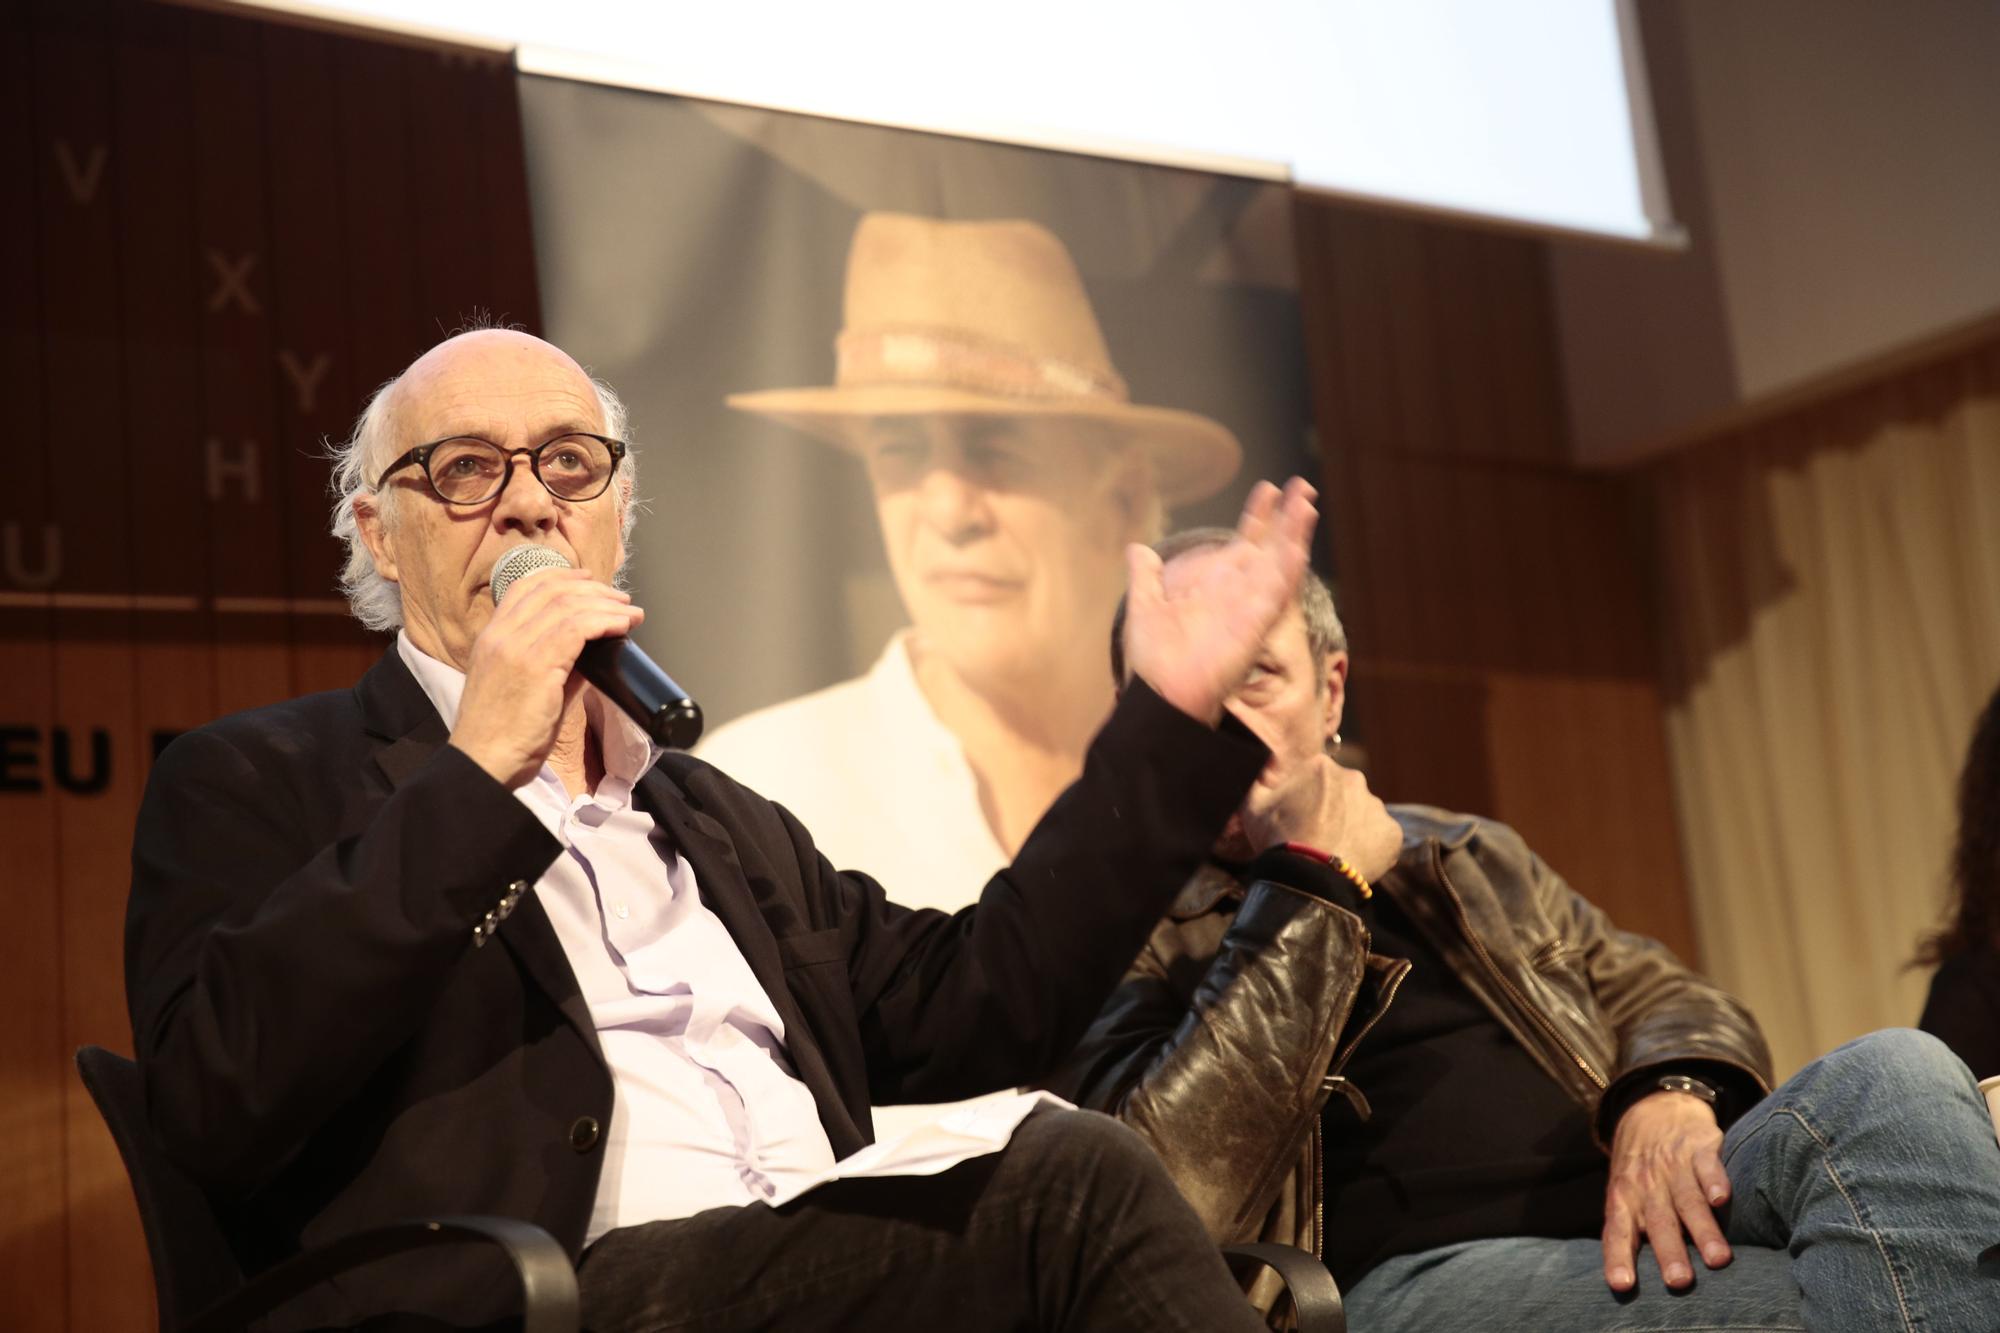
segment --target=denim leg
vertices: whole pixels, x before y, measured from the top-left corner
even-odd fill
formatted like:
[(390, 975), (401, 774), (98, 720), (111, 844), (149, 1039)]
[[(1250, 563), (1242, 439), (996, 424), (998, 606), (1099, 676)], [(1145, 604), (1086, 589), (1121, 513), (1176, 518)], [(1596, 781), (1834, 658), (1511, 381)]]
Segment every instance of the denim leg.
[(1979, 1258), (2000, 1240), (2000, 1150), (1987, 1109), (1966, 1066), (1935, 1038), (1915, 1031), (1895, 1028), (1852, 1041), (1807, 1066), (1735, 1123), (1724, 1138), (1723, 1159), (1735, 1188), (1726, 1229), (1731, 1242), (1789, 1249), (1809, 1324), (1814, 1330), (1916, 1330), (1991, 1333), (2000, 1327), (2000, 1260)]
[(1451, 1329), (1490, 1333), (1797, 1333), (1805, 1328), (1790, 1256), (1782, 1251), (1738, 1245), (1732, 1263), (1711, 1272), (1696, 1262), (1697, 1277), (1691, 1289), (1677, 1293), (1666, 1289), (1650, 1248), (1640, 1250), (1635, 1293), (1614, 1294), (1604, 1281), (1599, 1239), (1504, 1238), (1464, 1242), (1385, 1261), (1343, 1296), (1354, 1333), (1448, 1333)]

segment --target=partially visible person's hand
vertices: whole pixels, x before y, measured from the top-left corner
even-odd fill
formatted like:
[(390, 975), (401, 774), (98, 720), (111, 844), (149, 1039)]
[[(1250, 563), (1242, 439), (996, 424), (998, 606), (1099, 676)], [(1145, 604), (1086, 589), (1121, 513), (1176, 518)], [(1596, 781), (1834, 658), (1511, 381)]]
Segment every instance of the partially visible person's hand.
[(1359, 771), (1343, 767), (1325, 754), (1317, 754), (1283, 772), (1261, 774), (1246, 798), (1240, 814), (1243, 830), (1254, 852), (1288, 841), (1302, 842), (1339, 856), (1371, 882), (1392, 867), (1401, 849), (1402, 831)]
[(583, 645), (591, 639), (626, 635), (644, 619), (644, 611), (631, 604), (630, 595), (575, 569), (544, 569), (518, 581), (472, 644), (460, 709), (449, 740), (505, 786), (516, 789), (536, 774), (554, 746), (563, 715), (585, 684), (572, 670)]
[(1263, 640), (1291, 602), (1309, 558), (1311, 534), (1317, 517), (1312, 486), (1293, 477), (1283, 491), (1260, 481), (1247, 500), (1234, 539), (1225, 545), (1188, 552), (1164, 568), (1157, 553), (1140, 544), (1128, 548), (1127, 657), (1133, 673), (1178, 709), (1213, 726), (1220, 720), (1224, 702), (1248, 671)]
[(1709, 1104), (1686, 1093), (1662, 1090), (1639, 1099), (1620, 1117), (1614, 1136), (1602, 1242), (1605, 1280), (1614, 1292), (1630, 1291), (1636, 1285), (1636, 1254), (1641, 1231), (1652, 1247), (1667, 1286), (1682, 1289), (1695, 1279), (1684, 1238), (1692, 1238), (1707, 1268), (1720, 1268), (1733, 1256), (1712, 1211), (1730, 1198), (1730, 1183), (1719, 1154), (1724, 1135)]

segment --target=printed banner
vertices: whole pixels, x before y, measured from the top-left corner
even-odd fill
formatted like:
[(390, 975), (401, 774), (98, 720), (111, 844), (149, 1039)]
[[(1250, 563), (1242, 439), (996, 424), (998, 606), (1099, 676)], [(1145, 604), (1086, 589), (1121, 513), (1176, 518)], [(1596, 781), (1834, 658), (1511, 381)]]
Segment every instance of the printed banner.
[(1289, 194), (1264, 183), (527, 77), (521, 94), (547, 334), (626, 398), (645, 506), (633, 539), (628, 578), (649, 616), (638, 638), (705, 705), (711, 728), (698, 753), (794, 811), (834, 862), (873, 873), (899, 903), (955, 909), (968, 904), (1079, 769), (1084, 746), (1114, 700), (1107, 641), (1129, 542), (1195, 523), (1230, 523), (1253, 480), (1319, 471), (1311, 462)]

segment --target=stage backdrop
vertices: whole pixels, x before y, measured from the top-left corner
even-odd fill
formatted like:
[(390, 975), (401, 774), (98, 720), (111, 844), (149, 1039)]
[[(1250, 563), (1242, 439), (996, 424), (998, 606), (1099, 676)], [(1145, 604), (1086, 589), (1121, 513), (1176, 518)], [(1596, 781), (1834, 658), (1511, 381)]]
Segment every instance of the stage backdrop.
[(796, 811), (835, 863), (870, 870), (899, 902), (951, 909), (968, 904), (1078, 767), (1083, 740), (1111, 705), (1107, 624), (1124, 576), (1120, 547), (1154, 523), (1229, 522), (1256, 478), (1312, 475), (1289, 194), (1268, 184), (525, 76), (521, 97), (548, 335), (627, 397), (644, 501), (629, 577), (649, 617), (637, 637), (706, 707), (710, 735), (697, 752)]
[(866, 477), (850, 458), (780, 425), (725, 407), (726, 396), (751, 390), (832, 384), (848, 250), (862, 216), (877, 209), (948, 219), (1030, 219), (1051, 229), (1075, 259), (1114, 362), (1134, 401), (1205, 413), (1234, 431), (1248, 455), (1240, 472), (1214, 500), (1176, 510), (1174, 521), (1230, 521), (1250, 482), (1304, 466), (1308, 427), (1288, 191), (1268, 184), (529, 77), (521, 84), (537, 254), (548, 336), (618, 388), (630, 404), (648, 511), (639, 524), (632, 576), (650, 614), (640, 637), (698, 693), (714, 724), (762, 704), (835, 682), (867, 666), (902, 617), (883, 556)]

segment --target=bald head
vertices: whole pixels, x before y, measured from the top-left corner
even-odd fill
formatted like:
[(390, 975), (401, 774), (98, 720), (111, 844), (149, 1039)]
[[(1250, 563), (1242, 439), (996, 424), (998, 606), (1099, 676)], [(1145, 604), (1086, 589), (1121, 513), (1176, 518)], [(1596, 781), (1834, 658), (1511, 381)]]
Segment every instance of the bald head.
[[(375, 393), (357, 421), (353, 435), (331, 450), (337, 496), (330, 526), (348, 549), (341, 582), (356, 616), (371, 629), (388, 630), (405, 625), (402, 589), (380, 566), (363, 535), (360, 519), (394, 528), (400, 505), (418, 498), (434, 503), (420, 473), (395, 477), (377, 493), (384, 470), (415, 446), (459, 435), (477, 436), (512, 448), (533, 447), (568, 430), (625, 440), (627, 415), (617, 396), (558, 346), (520, 330), (481, 327), (456, 334), (430, 348)], [(628, 452), (609, 497), (616, 509), (621, 549), (636, 515), (634, 457)]]
[(475, 436), (498, 441), (523, 408), (531, 408), (536, 421), (551, 434), (567, 429), (607, 435), (604, 409), (592, 379), (566, 352), (539, 338), (516, 330), (482, 329), (455, 335), (425, 352), (387, 389), (389, 429), (380, 446), (387, 452), (369, 461), (376, 474), (402, 452), (417, 444), (454, 436)]

